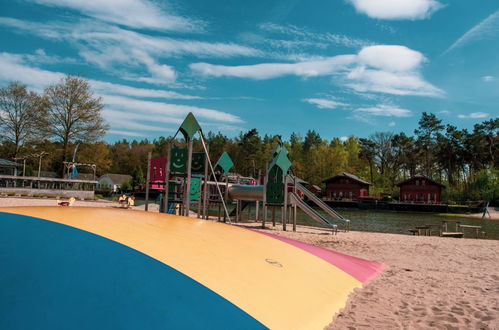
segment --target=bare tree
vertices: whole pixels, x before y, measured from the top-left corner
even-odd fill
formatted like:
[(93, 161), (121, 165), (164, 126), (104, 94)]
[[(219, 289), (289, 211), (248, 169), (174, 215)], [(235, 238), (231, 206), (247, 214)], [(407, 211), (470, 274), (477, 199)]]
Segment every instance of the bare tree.
[(26, 86), (18, 82), (11, 82), (8, 86), (0, 87), (0, 131), (4, 138), (14, 145), (13, 157), (17, 157), (20, 149), (25, 142), (36, 136), (40, 132), (36, 129), (41, 108), (42, 100), (35, 92), (28, 91)]
[(75, 76), (67, 75), (57, 84), (46, 88), (44, 94), (46, 101), (46, 130), (49, 135), (63, 143), (63, 151), (62, 160), (66, 162), (68, 153), (68, 147), (71, 142), (78, 141), (89, 143), (93, 143), (106, 133), (108, 126), (102, 117), (103, 106), (100, 97), (95, 97), (92, 92), (88, 80)]

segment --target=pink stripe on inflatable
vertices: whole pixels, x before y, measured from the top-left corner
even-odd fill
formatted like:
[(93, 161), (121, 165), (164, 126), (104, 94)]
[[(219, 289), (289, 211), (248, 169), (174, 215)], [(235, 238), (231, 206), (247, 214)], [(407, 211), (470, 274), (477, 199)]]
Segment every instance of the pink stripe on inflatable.
[(305, 243), (295, 240), (269, 233), (253, 230), (260, 233), (274, 238), (287, 243), (310, 253), (322, 259), (344, 271), (361, 282), (365, 283), (379, 274), (386, 268), (386, 265), (382, 263), (367, 260), (351, 256), (330, 250)]

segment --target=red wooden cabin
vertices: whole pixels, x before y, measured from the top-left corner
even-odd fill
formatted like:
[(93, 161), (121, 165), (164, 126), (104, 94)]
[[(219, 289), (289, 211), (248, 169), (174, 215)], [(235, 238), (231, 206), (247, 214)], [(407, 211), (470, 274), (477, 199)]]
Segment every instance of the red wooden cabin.
[(400, 188), (400, 201), (403, 202), (415, 203), (434, 204), (441, 204), (442, 188), (446, 187), (442, 184), (430, 178), (419, 174), (397, 184)]
[(338, 175), (330, 178), (323, 181), (322, 182), (326, 184), (325, 196), (329, 198), (336, 199), (355, 199), (360, 197), (364, 197), (369, 195), (369, 189), (370, 183), (363, 180), (352, 174), (346, 173), (342, 173)]

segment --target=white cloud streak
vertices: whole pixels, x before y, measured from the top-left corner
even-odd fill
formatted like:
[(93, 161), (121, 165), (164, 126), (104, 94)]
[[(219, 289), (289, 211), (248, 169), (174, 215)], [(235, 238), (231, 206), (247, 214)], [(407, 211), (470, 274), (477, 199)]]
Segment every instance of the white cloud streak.
[(310, 98), (308, 99), (304, 99), (301, 101), (307, 102), (316, 106), (321, 109), (335, 109), (346, 105), (347, 104), (328, 99), (314, 98)]
[(499, 10), (498, 10), (476, 25), (469, 30), (465, 33), (458, 39), (447, 49), (443, 52), (443, 56), (444, 55), (460, 47), (462, 47), (474, 41), (479, 40), (496, 40), (499, 34)]
[(428, 18), (435, 12), (444, 6), (436, 0), (348, 0), (355, 8), (358, 12), (366, 15), (372, 18), (390, 20), (419, 20)]
[(458, 118), (463, 119), (480, 119), (487, 118), (491, 115), (490, 114), (482, 112), (472, 112), (474, 113), (465, 114), (467, 115), (463, 114), (458, 115)]
[(319, 60), (290, 63), (265, 63), (253, 65), (234, 66), (216, 65), (205, 63), (194, 63), (189, 66), (197, 74), (208, 77), (234, 77), (258, 80), (270, 79), (288, 75), (293, 75), (306, 78), (331, 75), (339, 78), (340, 82), (358, 92), (374, 92), (401, 95), (414, 95), (440, 97), (446, 94), (442, 90), (425, 81), (420, 72), (420, 68), (426, 59), (421, 53), (403, 46), (393, 45), (378, 45), (365, 47), (356, 55), (340, 55)]
[(412, 115), (410, 110), (404, 109), (389, 105), (385, 105), (381, 104), (373, 107), (360, 108), (353, 111), (358, 114), (363, 114), (371, 116), (382, 117), (409, 117)]
[(276, 78), (281, 76), (290, 75), (305, 77), (309, 77), (329, 75), (346, 69), (356, 57), (352, 55), (341, 55), (322, 60), (312, 61), (307, 61), (295, 63), (266, 63), (253, 65), (239, 66), (234, 66), (216, 65), (205, 63), (194, 63), (189, 66), (193, 71), (201, 75), (219, 77), (228, 76), (242, 78), (248, 78), (256, 80), (260, 80)]
[(185, 31), (189, 32), (202, 30), (204, 23), (169, 13), (156, 2), (145, 0), (87, 0), (83, 1), (79, 0), (29, 0), (35, 3), (48, 6), (69, 8), (80, 12), (83, 14), (97, 19), (103, 21), (135, 28), (144, 29), (179, 31)]

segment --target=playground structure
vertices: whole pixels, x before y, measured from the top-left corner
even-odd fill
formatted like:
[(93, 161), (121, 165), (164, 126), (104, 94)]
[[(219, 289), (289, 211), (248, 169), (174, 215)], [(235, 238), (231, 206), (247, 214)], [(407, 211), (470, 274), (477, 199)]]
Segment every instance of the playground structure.
[[(240, 222), (242, 212), (247, 206), (255, 203), (255, 221), (262, 221), (262, 227), (265, 228), (270, 208), (272, 225), (276, 226), (276, 210), (280, 211), (283, 230), (287, 230), (287, 224), (292, 223), (292, 230), (296, 231), (298, 208), (316, 222), (331, 229), (333, 233), (338, 233), (338, 222), (343, 225), (342, 229), (349, 231), (350, 221), (331, 208), (303, 185), (304, 181), (296, 177), (292, 171), (292, 164), (288, 157), (286, 148), (279, 142), (273, 153), (273, 159), (269, 164), (263, 179), (263, 184), (257, 185), (258, 180), (245, 178), (250, 184), (241, 184), (238, 175), (235, 182), (229, 182), (230, 170), (235, 166), (229, 155), (225, 151), (213, 166), (209, 155), (209, 151), (201, 128), (193, 114), (189, 113), (167, 148), (167, 158), (151, 158), (150, 152), (148, 156), (147, 180), (145, 202), (145, 210), (148, 211), (150, 189), (161, 191), (160, 212), (174, 212), (177, 208), (171, 204), (178, 205), (179, 215), (189, 216), (191, 205), (197, 204), (197, 218), (208, 219), (208, 212), (211, 207), (218, 207), (218, 220), (231, 223), (233, 218), (235, 222)], [(193, 137), (198, 133), (204, 152), (193, 152)], [(187, 146), (186, 150), (175, 145), (175, 139), (179, 132), (183, 135)], [(323, 213), (322, 214), (308, 204), (315, 204)], [(230, 204), (235, 204), (234, 209), (229, 213), (228, 208)], [(308, 198), (308, 202), (304, 201), (304, 197)]]

